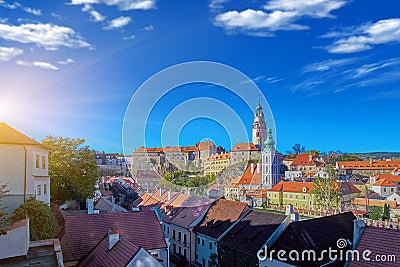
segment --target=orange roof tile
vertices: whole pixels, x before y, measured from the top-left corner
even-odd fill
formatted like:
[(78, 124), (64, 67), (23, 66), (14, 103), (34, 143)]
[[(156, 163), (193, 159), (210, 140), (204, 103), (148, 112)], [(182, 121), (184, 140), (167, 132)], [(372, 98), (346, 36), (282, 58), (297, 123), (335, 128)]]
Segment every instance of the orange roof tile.
[(392, 182), (396, 182), (400, 183), (400, 175), (386, 174), (380, 174), (375, 177), (378, 179), (386, 179)]
[(325, 166), (325, 163), (323, 162), (318, 161), (315, 155), (310, 153), (306, 153), (304, 154), (298, 154), (293, 161), (291, 165), (292, 166), (321, 166), (321, 167)]
[(258, 151), (259, 149), (252, 143), (240, 143), (236, 144), (232, 147), (231, 152), (240, 151)]
[(236, 177), (238, 178), (235, 178), (231, 181), (224, 187), (228, 188), (237, 188), (238, 186), (239, 180), (240, 182), (241, 177)]
[(245, 171), (241, 177), (239, 182), (238, 183), (238, 184), (243, 185), (247, 185), (251, 184), (256, 185), (261, 185), (262, 183), (262, 176), (261, 165), (259, 162), (259, 172), (257, 172), (257, 164), (254, 164), (253, 167), (253, 174), (251, 168), (252, 164), (248, 165), (248, 166)]
[(396, 187), (398, 186), (391, 181), (385, 178), (381, 178), (383, 179), (380, 179), (373, 184), (373, 186), (379, 186), (392, 187)]
[(222, 154), (218, 154), (212, 155), (208, 158), (207, 159), (208, 161), (215, 160), (229, 159), (230, 157), (230, 153), (226, 153)]
[(341, 161), (337, 162), (337, 167), (341, 169), (343, 168), (346, 169), (369, 169), (373, 170), (376, 169), (381, 170), (379, 169), (392, 170), (399, 167), (400, 167), (400, 160), (381, 160), (371, 161), (365, 160), (367, 161)]
[(385, 200), (373, 199), (359, 198), (355, 198), (352, 200), (352, 204), (365, 206), (368, 202), (368, 206), (377, 206), (384, 207), (385, 203), (386, 204), (391, 208), (396, 208), (397, 204), (396, 201)]
[[(312, 193), (310, 192), (314, 189), (314, 185), (313, 182), (294, 182), (296, 181), (288, 182), (283, 182), (281, 181), (269, 190), (269, 191), (278, 192), (285, 192), (304, 193)], [(305, 192), (303, 192), (303, 188), (306, 188)]]
[(210, 148), (210, 147), (214, 147), (215, 149), (215, 144), (211, 141), (202, 141), (204, 142), (200, 142), (197, 144), (198, 150), (202, 151), (207, 150), (211, 149)]

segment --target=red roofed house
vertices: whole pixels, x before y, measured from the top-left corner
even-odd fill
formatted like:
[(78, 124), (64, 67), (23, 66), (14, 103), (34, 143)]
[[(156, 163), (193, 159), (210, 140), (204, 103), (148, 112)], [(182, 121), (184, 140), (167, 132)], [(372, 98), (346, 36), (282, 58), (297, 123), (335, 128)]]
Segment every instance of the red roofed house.
[(371, 161), (365, 160), (367, 161), (340, 161), (336, 163), (336, 168), (339, 172), (339, 174), (344, 175), (349, 175), (357, 173), (363, 175), (371, 176), (383, 173), (389, 173), (395, 169), (400, 167), (400, 160), (369, 160)]
[(375, 179), (371, 178), (371, 189), (375, 192), (384, 197), (387, 197), (396, 192), (397, 192), (397, 184), (396, 184), (387, 178), (383, 178), (379, 179), (375, 182), (374, 183)]
[[(65, 225), (64, 234), (61, 239), (61, 244), (64, 257), (64, 263), (68, 266), (74, 266), (83, 260), (87, 260), (88, 255), (99, 247), (105, 245), (100, 243), (104, 242), (105, 235), (110, 230), (114, 230), (118, 229), (120, 236), (126, 241), (149, 252), (153, 256), (159, 259), (165, 267), (167, 259), (167, 247), (162, 229), (157, 217), (154, 211), (146, 210), (143, 211), (116, 213), (70, 215), (65, 217)], [(119, 253), (128, 253), (128, 251), (124, 252)]]
[(0, 179), (2, 183), (7, 185), (8, 192), (2, 201), (2, 206), (6, 207), (5, 212), (11, 214), (14, 209), (25, 202), (25, 198), (34, 197), (50, 206), (50, 178), (48, 172), (48, 154), (50, 150), (48, 148), (23, 134), (5, 123), (0, 122)]
[[(239, 199), (239, 201), (249, 203), (251, 206), (254, 195), (255, 194), (260, 194), (259, 190), (263, 189), (262, 188), (262, 167), (260, 163), (252, 163), (247, 166), (247, 167), (245, 171), (241, 177), (238, 183)], [(260, 203), (261, 206), (264, 203)]]
[(303, 154), (298, 154), (293, 161), (290, 166), (290, 170), (293, 171), (300, 171), (304, 174), (314, 174), (319, 172), (320, 171), (324, 170), (325, 164), (325, 163), (321, 157), (321, 159), (317, 158), (314, 154), (309, 153), (305, 153)]
[(230, 154), (230, 161), (231, 165), (241, 162), (246, 162), (250, 159), (259, 159), (261, 153), (260, 149), (256, 147), (253, 143), (236, 143), (232, 148)]

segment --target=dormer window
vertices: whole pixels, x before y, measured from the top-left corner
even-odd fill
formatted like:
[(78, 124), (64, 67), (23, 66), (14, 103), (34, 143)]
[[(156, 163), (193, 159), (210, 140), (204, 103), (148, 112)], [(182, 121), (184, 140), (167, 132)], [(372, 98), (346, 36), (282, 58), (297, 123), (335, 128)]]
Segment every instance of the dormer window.
[(305, 187), (302, 188), (303, 193), (307, 192), (307, 188)]

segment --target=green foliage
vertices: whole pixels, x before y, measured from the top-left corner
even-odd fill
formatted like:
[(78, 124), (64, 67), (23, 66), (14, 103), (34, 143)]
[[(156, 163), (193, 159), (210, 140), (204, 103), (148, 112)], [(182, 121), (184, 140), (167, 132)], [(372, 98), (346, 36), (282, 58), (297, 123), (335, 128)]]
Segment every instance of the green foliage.
[(98, 166), (94, 158), (94, 152), (90, 150), (87, 146), (83, 147), (82, 146), (86, 140), (78, 138), (74, 139), (48, 136), (41, 142), (52, 150), (49, 155), (49, 172), (51, 184), (51, 201), (60, 204), (68, 200), (76, 199), (82, 201), (93, 195), (95, 188), (95, 184), (98, 177)]
[(325, 162), (328, 164), (335, 165), (337, 161), (362, 161), (362, 159), (353, 154), (345, 153), (346, 154), (338, 155), (330, 155), (325, 158)]
[(0, 229), (1, 231), (4, 225), (5, 225), (7, 220), (6, 215), (4, 212), (4, 208), (6, 208), (1, 205), (2, 204), (2, 200), (9, 191), (9, 189), (7, 189), (7, 184), (1, 183), (0, 181)]
[(340, 190), (340, 185), (337, 181), (337, 176), (335, 170), (331, 166), (327, 166), (326, 170), (328, 174), (328, 178), (316, 177), (314, 181), (314, 188), (313, 192), (315, 199), (316, 204), (321, 208), (323, 212), (330, 213), (334, 209), (339, 209), (341, 201), (342, 193)]
[(215, 181), (216, 177), (215, 175), (210, 175), (202, 176), (198, 175), (192, 176), (188, 176), (185, 172), (181, 171), (176, 171), (178, 172), (169, 172), (165, 173), (163, 177), (164, 182), (162, 185), (170, 188), (170, 184), (183, 187), (191, 187), (189, 188), (200, 187), (206, 185)]
[(382, 214), (382, 220), (386, 220), (390, 219), (390, 215), (389, 206), (385, 203)]
[(378, 206), (368, 206), (368, 217), (373, 220), (381, 220), (383, 213), (383, 208)]
[(12, 223), (25, 219), (27, 217), (29, 217), (30, 227), (30, 239), (34, 241), (39, 240), (54, 238), (55, 234), (55, 223), (53, 215), (50, 207), (45, 204), (41, 201), (38, 201), (33, 198), (28, 198), (26, 203), (22, 205), (15, 209), (10, 219)]

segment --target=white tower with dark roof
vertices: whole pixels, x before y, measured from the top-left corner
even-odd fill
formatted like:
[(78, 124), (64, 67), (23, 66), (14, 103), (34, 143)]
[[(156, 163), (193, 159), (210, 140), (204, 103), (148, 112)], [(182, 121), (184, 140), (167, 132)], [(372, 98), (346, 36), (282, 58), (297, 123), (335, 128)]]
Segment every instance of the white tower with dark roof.
[(264, 142), (266, 138), (266, 125), (262, 108), (260, 104), (260, 99), (258, 103), (258, 104), (254, 118), (254, 121), (252, 127), (252, 141), (255, 146), (260, 149), (264, 148), (263, 147)]

